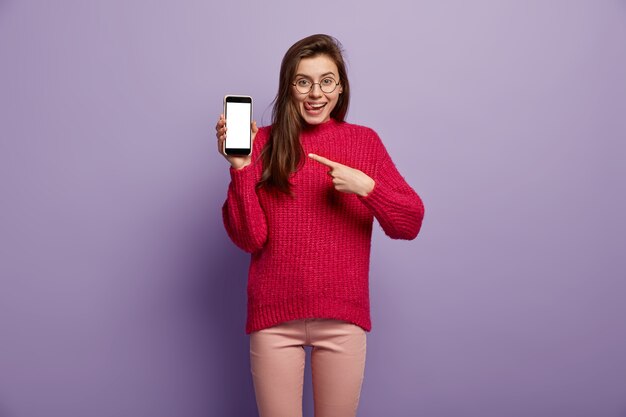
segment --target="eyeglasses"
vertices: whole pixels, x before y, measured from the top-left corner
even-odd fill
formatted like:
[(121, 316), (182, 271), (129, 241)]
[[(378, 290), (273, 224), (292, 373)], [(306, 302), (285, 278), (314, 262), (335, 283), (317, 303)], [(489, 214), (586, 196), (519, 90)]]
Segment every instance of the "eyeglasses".
[(328, 77), (323, 79), (318, 83), (313, 83), (309, 80), (305, 78), (301, 78), (296, 80), (292, 85), (295, 86), (297, 91), (301, 94), (309, 94), (315, 84), (319, 85), (322, 92), (328, 94), (333, 92), (340, 83), (335, 81), (332, 77)]

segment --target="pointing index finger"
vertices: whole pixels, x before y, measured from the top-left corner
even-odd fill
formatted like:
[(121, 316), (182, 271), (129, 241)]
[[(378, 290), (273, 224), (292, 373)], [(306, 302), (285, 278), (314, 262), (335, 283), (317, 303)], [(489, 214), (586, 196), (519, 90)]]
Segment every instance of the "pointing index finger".
[(318, 162), (331, 168), (336, 168), (339, 164), (335, 162), (321, 156), (311, 153), (307, 155)]

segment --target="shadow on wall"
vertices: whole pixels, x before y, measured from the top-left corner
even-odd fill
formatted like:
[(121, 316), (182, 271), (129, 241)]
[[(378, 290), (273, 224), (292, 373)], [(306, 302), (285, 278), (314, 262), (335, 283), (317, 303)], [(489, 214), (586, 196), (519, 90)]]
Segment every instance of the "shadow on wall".
[(208, 247), (212, 254), (204, 264), (207, 278), (205, 291), (200, 297), (205, 300), (206, 323), (211, 345), (210, 372), (212, 395), (216, 402), (211, 405), (213, 415), (234, 416), (255, 416), (257, 412), (250, 370), (249, 347), (249, 337), (245, 334), (246, 306), (246, 291), (248, 276), (249, 255), (238, 249), (225, 237), (213, 235)]
[[(201, 364), (201, 372), (205, 374), (206, 404), (208, 415), (239, 416), (257, 416), (257, 411), (249, 363), (249, 338), (245, 333), (247, 275), (250, 255), (242, 251), (233, 244), (225, 233), (221, 220), (221, 204), (219, 220), (212, 218), (210, 227), (198, 237), (192, 271), (195, 281), (192, 286), (192, 293), (186, 294), (195, 303), (194, 313), (200, 324), (199, 345), (208, 349)], [(215, 230), (216, 226), (222, 228), (219, 233)], [(204, 212), (215, 213), (215, 209)]]
[[(9, 414), (7, 410), (4, 405), (0, 402), (0, 417), (9, 417)], [(2, 2), (0, 0), (0, 7)]]

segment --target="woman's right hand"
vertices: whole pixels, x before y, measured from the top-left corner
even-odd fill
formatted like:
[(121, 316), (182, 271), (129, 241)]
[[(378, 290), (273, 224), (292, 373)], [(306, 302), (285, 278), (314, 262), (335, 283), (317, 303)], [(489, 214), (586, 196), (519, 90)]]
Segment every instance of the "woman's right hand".
[[(227, 129), (226, 126), (226, 121), (223, 114), (221, 114), (216, 125), (216, 132), (218, 151), (220, 154), (226, 158), (233, 168), (240, 169), (250, 164), (251, 162), (251, 155), (226, 155), (224, 152), (224, 143), (226, 136)], [(258, 129), (254, 120), (251, 124), (251, 146), (258, 130)]]

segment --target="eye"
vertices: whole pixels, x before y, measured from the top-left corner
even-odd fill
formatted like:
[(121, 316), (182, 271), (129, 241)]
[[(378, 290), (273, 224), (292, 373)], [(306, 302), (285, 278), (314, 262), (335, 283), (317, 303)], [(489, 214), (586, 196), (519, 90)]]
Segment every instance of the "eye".
[(301, 79), (296, 80), (296, 84), (298, 87), (302, 87), (307, 88), (311, 85), (311, 82), (309, 80), (301, 78)]
[(321, 80), (321, 85), (324, 86), (331, 86), (336, 84), (335, 80), (334, 79), (329, 77), (330, 78), (325, 78)]

